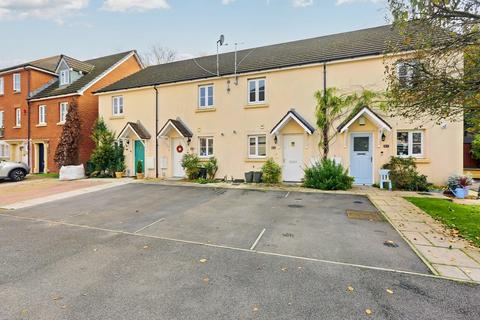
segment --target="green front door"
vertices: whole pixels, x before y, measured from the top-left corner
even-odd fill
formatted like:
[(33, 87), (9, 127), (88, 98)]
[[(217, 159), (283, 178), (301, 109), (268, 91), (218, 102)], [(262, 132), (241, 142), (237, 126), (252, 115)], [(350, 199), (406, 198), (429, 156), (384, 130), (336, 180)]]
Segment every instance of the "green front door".
[(143, 167), (142, 173), (146, 172), (145, 171), (145, 155), (144, 144), (139, 140), (135, 140), (135, 173), (139, 172), (137, 171), (138, 163), (140, 160), (142, 163), (142, 169)]

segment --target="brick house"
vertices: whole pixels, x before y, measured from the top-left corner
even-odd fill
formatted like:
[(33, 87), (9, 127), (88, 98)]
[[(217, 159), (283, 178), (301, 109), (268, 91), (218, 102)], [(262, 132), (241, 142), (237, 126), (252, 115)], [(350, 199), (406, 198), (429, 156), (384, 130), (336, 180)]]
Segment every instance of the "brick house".
[(31, 155), (29, 163), (33, 173), (58, 172), (59, 168), (54, 162), (54, 156), (66, 117), (69, 105), (76, 102), (82, 122), (82, 130), (80, 141), (79, 161), (84, 164), (90, 157), (94, 144), (90, 137), (93, 124), (98, 117), (98, 97), (91, 93), (142, 69), (142, 64), (136, 52), (130, 51), (84, 61), (80, 61), (67, 56), (61, 56), (55, 69), (58, 78), (45, 88), (34, 95), (29, 99), (30, 111), (30, 131)]
[(8, 160), (28, 162), (28, 103), (27, 99), (43, 88), (57, 77), (55, 70), (61, 56), (54, 56), (2, 69), (0, 71), (0, 160)]

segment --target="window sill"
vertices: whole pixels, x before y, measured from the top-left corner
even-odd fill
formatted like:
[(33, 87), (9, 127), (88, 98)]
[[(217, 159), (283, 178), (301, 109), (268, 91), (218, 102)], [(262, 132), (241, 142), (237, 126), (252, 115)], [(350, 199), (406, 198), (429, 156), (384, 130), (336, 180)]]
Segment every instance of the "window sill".
[(417, 164), (427, 164), (431, 162), (431, 160), (427, 158), (414, 158), (414, 162)]
[(215, 156), (213, 155), (209, 156), (199, 156), (199, 161), (202, 162), (208, 162), (210, 159), (211, 158)]
[(267, 160), (267, 158), (266, 157), (263, 157), (259, 158), (247, 158), (246, 157), (245, 162), (266, 162)]
[(20, 126), (14, 126), (13, 129), (20, 129), (22, 127)]
[(22, 92), (20, 91), (15, 91), (12, 93), (16, 94), (20, 94)]
[(65, 121), (61, 122), (56, 123), (57, 126), (63, 126), (65, 123)]
[(37, 124), (36, 127), (45, 127), (48, 125), (45, 123), (41, 123), (43, 124)]
[(263, 104), (248, 104), (244, 106), (244, 109), (250, 109), (263, 108), (267, 108), (270, 106), (267, 104), (261, 103)]
[(198, 108), (194, 111), (197, 113), (210, 112), (215, 112), (216, 110), (216, 108), (209, 107), (209, 108)]
[(111, 120), (118, 120), (126, 118), (123, 116), (125, 115), (120, 115), (116, 116), (112, 116), (108, 119)]

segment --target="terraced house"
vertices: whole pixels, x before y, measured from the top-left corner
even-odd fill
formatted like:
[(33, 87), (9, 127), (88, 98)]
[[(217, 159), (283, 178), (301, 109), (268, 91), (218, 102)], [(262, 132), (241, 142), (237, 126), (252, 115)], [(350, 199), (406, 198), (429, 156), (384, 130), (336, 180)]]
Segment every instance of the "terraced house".
[[(385, 64), (397, 64), (399, 76), (408, 77), (411, 73), (402, 66), (402, 60), (408, 59), (409, 46), (405, 46), (401, 54), (388, 54), (392, 41), (400, 43), (402, 37), (389, 26), (373, 28), (221, 54), (217, 56), (208, 56), (149, 67), (98, 91), (100, 115), (117, 134), (124, 145), (129, 174), (133, 176), (137, 162), (143, 160), (147, 177), (184, 177), (181, 159), (185, 153), (197, 153), (203, 160), (215, 155), (219, 164), (218, 178), (243, 178), (245, 171), (259, 170), (268, 157), (282, 165), (283, 181), (300, 181), (303, 177), (303, 168), (319, 158), (319, 131), (315, 125), (315, 91), (335, 86), (344, 94), (363, 90), (384, 91), (386, 87), (384, 76)], [(450, 174), (462, 172), (462, 144), (463, 122), (440, 124), (410, 121), (397, 117), (390, 117), (381, 111), (366, 106), (337, 124), (338, 135), (332, 143), (330, 156), (347, 168), (357, 184), (371, 184), (379, 180), (379, 168), (393, 156), (411, 156), (415, 158), (419, 171), (427, 175), (433, 183), (444, 183)]]
[(33, 173), (52, 172), (58, 172), (59, 169), (53, 160), (69, 107), (73, 103), (77, 104), (81, 120), (81, 133), (79, 149), (79, 161), (84, 164), (90, 157), (94, 144), (90, 137), (93, 125), (98, 116), (98, 98), (91, 93), (142, 69), (142, 65), (135, 51), (129, 51), (85, 61), (81, 61), (64, 55), (60, 56), (54, 70), (56, 76), (46, 87), (39, 91), (30, 98), (30, 138), (31, 150), (30, 165)]
[(61, 56), (53, 56), (2, 69), (0, 72), (0, 159), (10, 159), (16, 161), (28, 162), (28, 103), (27, 99), (43, 88), (51, 81), (57, 77), (55, 70)]

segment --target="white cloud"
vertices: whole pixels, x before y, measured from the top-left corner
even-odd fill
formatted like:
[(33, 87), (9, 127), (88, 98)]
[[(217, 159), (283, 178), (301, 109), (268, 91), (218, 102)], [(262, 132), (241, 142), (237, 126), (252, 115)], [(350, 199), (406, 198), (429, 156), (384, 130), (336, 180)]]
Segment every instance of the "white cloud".
[(223, 0), (221, 1), (223, 5), (228, 5), (234, 2), (236, 0)]
[(386, 2), (386, 0), (336, 0), (336, 5), (350, 4), (353, 3), (367, 2), (374, 3), (379, 3)]
[(109, 11), (118, 11), (123, 12), (132, 10), (135, 11), (142, 12), (150, 10), (159, 9), (166, 9), (170, 8), (167, 0), (105, 0), (102, 8)]
[(314, 1), (312, 0), (292, 0), (292, 5), (295, 7), (306, 7), (312, 5)]
[(0, 20), (11, 20), (31, 18), (43, 19), (47, 20), (52, 19), (58, 23), (63, 24), (65, 16), (73, 14), (88, 6), (89, 0), (0, 0)]

